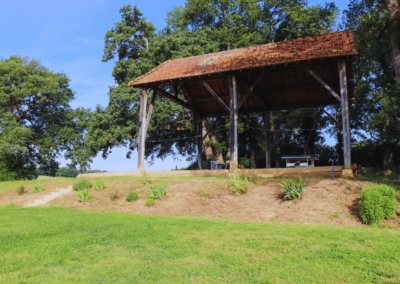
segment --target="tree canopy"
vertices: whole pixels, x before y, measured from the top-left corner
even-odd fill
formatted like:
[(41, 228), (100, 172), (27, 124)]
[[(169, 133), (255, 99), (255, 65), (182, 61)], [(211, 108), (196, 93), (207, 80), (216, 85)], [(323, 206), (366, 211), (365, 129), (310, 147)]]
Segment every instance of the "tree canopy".
[(74, 98), (74, 93), (69, 86), (69, 79), (65, 74), (51, 72), (35, 60), (30, 60), (16, 56), (0, 60), (0, 160), (1, 167), (0, 180), (31, 179), (36, 177), (36, 166), (49, 175), (54, 175), (60, 163), (56, 160), (61, 156), (70, 161), (72, 167), (78, 166), (86, 167), (90, 161), (90, 157), (87, 153), (84, 143), (84, 134), (89, 113), (87, 110), (79, 108), (74, 110), (68, 105)]

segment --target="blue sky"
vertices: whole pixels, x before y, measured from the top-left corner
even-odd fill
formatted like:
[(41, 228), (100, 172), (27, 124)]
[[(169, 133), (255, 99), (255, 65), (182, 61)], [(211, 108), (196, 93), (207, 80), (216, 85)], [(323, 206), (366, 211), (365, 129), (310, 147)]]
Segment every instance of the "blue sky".
[[(29, 1), (14, 0), (12, 1), (2, 1), (0, 12), (0, 57), (6, 58), (12, 55), (27, 56), (40, 61), (47, 68), (57, 72), (61, 71), (66, 73), (72, 81), (71, 86), (76, 92), (76, 100), (72, 103), (73, 107), (82, 107), (94, 109), (97, 104), (104, 106), (108, 103), (108, 86), (115, 84), (111, 75), (114, 64), (113, 62), (101, 63), (103, 51), (105, 34), (120, 18), (119, 9), (128, 4), (137, 5), (146, 18), (161, 30), (166, 24), (166, 14), (175, 7), (184, 4), (185, 0), (149, 0), (145, 1), (95, 0), (85, 0), (55, 1), (43, 0)], [(94, 160), (91, 168), (110, 171), (137, 171), (137, 152), (130, 159), (126, 159), (126, 148), (114, 149), (112, 154), (105, 160), (98, 155)], [(181, 162), (168, 157), (163, 161), (158, 161), (151, 167), (147, 166), (147, 170), (167, 170), (184, 167), (188, 165), (184, 157)], [(347, 8), (348, 1), (335, 1), (341, 11)], [(310, 5), (318, 4), (325, 5), (323, 1), (310, 1)], [(328, 144), (332, 144), (333, 140), (326, 136)], [(61, 160), (62, 164), (66, 162)]]

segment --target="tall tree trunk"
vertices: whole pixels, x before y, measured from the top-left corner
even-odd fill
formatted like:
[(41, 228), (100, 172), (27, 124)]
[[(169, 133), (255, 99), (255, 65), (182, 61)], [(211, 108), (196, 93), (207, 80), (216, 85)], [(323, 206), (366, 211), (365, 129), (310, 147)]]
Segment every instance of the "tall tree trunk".
[[(343, 138), (341, 128), (340, 126), (343, 124), (336, 124), (337, 139), (338, 143), (337, 152), (338, 155), (337, 160), (337, 165), (341, 165), (344, 164), (344, 160), (342, 148), (343, 148)], [(337, 106), (336, 108), (336, 121), (339, 121), (339, 119), (341, 116), (340, 112), (339, 111)]]
[[(213, 136), (212, 130), (211, 132), (207, 134), (207, 135), (203, 141), (202, 146), (203, 144), (203, 149), (206, 155), (208, 161), (213, 155), (214, 154), (217, 159), (218, 162), (223, 163), (224, 163), (224, 160), (221, 151), (220, 153), (217, 149), (213, 149), (213, 148), (208, 142), (207, 144), (207, 140), (216, 142), (217, 140), (216, 136), (214, 134)], [(209, 128), (207, 128), (206, 122), (207, 121), (203, 120), (202, 129), (202, 138), (208, 132)], [(209, 126), (212, 127), (212, 125)]]
[(400, 15), (399, 4), (398, 0), (384, 0), (385, 5), (390, 14), (390, 18), (388, 22), (388, 31), (390, 46), (391, 47), (390, 60), (394, 67), (397, 79), (400, 79), (400, 34), (399, 27)]

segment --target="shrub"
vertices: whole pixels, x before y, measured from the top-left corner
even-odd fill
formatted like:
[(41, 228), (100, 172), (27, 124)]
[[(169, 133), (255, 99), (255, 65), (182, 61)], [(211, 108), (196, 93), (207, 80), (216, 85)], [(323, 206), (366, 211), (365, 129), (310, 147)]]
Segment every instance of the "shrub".
[(118, 189), (115, 189), (111, 188), (110, 191), (110, 198), (113, 202), (114, 201), (120, 197), (120, 193)]
[(95, 182), (95, 186), (96, 190), (103, 190), (105, 186), (105, 182), (102, 180), (98, 180)]
[(143, 184), (146, 185), (151, 183), (152, 182), (151, 178), (146, 175), (145, 174), (142, 180)]
[(305, 186), (303, 183), (301, 176), (298, 177), (298, 182), (290, 180), (287, 180), (281, 184), (280, 183), (281, 188), (280, 189), (283, 194), (285, 199), (293, 200), (297, 200), (300, 199), (304, 190)]
[(384, 185), (375, 186), (377, 185), (365, 189), (367, 190), (362, 191), (361, 196), (359, 203), (359, 212), (362, 219), (365, 224), (378, 224), (382, 222), (386, 218), (390, 218), (395, 216), (396, 210), (396, 202), (395, 200), (396, 194), (395, 190), (391, 187)]
[(92, 187), (92, 183), (87, 180), (83, 179), (81, 179), (77, 181), (73, 184), (73, 190), (77, 191), (85, 189), (90, 188)]
[(147, 198), (145, 204), (147, 206), (153, 206), (155, 204), (155, 200), (151, 198)]
[(32, 190), (33, 194), (34, 193), (42, 192), (43, 190), (43, 186), (39, 185), (34, 185), (33, 189)]
[(167, 188), (168, 187), (166, 183), (159, 183), (152, 187), (151, 188), (148, 193), (148, 198), (156, 199), (160, 199), (165, 197), (166, 196)]
[(127, 196), (126, 199), (129, 202), (135, 201), (139, 199), (139, 194), (135, 191), (130, 191)]
[(84, 202), (88, 200), (91, 196), (90, 190), (89, 188), (85, 188), (85, 189), (79, 191), (78, 194), (78, 198), (79, 202)]
[(16, 192), (19, 194), (17, 195), (21, 195), (27, 192), (26, 191), (26, 190), (23, 185), (21, 185), (17, 187)]

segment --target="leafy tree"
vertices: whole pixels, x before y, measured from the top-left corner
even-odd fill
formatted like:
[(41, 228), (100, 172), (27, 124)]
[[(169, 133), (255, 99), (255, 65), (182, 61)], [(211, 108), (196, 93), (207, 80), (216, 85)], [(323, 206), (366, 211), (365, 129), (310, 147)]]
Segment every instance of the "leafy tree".
[(81, 109), (72, 110), (69, 104), (74, 98), (74, 93), (69, 87), (69, 79), (65, 74), (51, 72), (37, 61), (13, 56), (8, 59), (0, 59), (0, 159), (1, 169), (0, 180), (27, 179), (32, 179), (37, 176), (35, 168), (40, 167), (47, 175), (54, 175), (58, 168), (57, 158), (61, 156), (71, 161), (71, 166), (78, 166), (85, 167), (90, 160), (90, 157), (85, 149), (83, 137), (88, 116), (88, 111)]
[[(400, 63), (400, 47), (399, 40), (400, 24), (399, 20), (400, 14), (397, 1), (389, 0), (370, 0), (366, 1), (352, 0), (347, 11), (345, 11), (344, 22), (345, 27), (352, 28), (359, 54), (354, 65), (356, 88), (356, 103), (351, 113), (358, 136), (365, 138), (369, 137), (380, 144), (384, 150), (382, 167), (386, 170), (391, 155), (399, 148), (400, 115), (400, 77), (399, 73)], [(369, 145), (376, 145), (374, 142)]]

